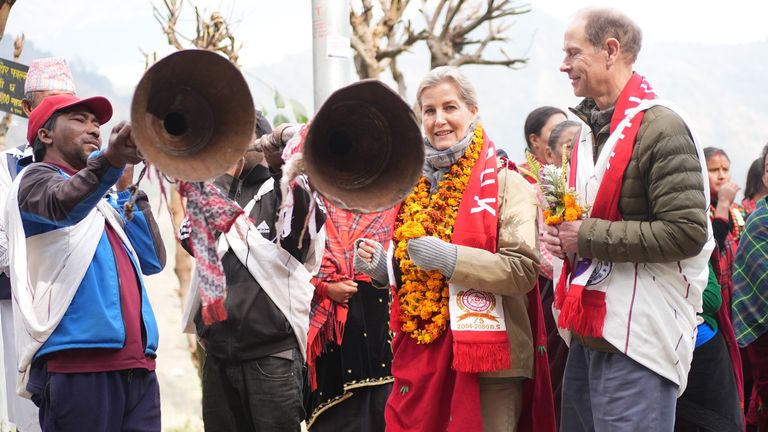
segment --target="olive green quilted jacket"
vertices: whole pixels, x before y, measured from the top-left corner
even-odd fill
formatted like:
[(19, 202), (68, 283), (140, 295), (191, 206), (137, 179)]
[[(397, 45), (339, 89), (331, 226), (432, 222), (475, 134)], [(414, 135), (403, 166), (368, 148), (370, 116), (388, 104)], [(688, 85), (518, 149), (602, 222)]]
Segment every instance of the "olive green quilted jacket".
[[(697, 255), (703, 247), (707, 239), (707, 218), (703, 179), (699, 160), (690, 132), (681, 118), (674, 112), (664, 107), (656, 106), (645, 111), (631, 159), (624, 174), (620, 197), (619, 207), (624, 220), (615, 222), (591, 218), (584, 220), (579, 231), (579, 252), (581, 256), (616, 262), (652, 263), (657, 262), (674, 262)], [(594, 135), (594, 154), (596, 159), (608, 138), (610, 123), (599, 125), (590, 120), (590, 112), (597, 107), (592, 99), (586, 99), (572, 111), (591, 127)]]

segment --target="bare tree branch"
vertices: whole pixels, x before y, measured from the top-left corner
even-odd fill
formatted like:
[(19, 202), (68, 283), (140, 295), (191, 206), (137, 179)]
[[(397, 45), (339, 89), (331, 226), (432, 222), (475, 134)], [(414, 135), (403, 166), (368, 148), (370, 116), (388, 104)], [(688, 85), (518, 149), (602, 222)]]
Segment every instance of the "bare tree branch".
[[(431, 53), (431, 66), (472, 64), (487, 65), (500, 65), (510, 67), (525, 63), (523, 58), (515, 59), (505, 54), (505, 59), (492, 59), (486, 58), (482, 55), (493, 42), (504, 42), (508, 40), (504, 34), (512, 24), (505, 19), (511, 16), (530, 12), (528, 5), (516, 6), (512, 0), (486, 0), (482, 3), (470, 3), (459, 0), (455, 0), (446, 11), (440, 32), (430, 31), (426, 41)], [(480, 25), (487, 24), (485, 32), (480, 31)], [(468, 48), (472, 48), (472, 52), (467, 52)]]
[(24, 46), (25, 36), (23, 32), (22, 34), (17, 36), (14, 41), (14, 51), (13, 55), (14, 57), (14, 61), (18, 61), (22, 52)]
[(493, 60), (485, 59), (474, 56), (462, 56), (453, 61), (449, 63), (452, 66), (460, 66), (468, 64), (481, 65), (492, 65), (509, 67), (514, 69), (518, 65), (527, 63), (527, 59), (507, 59)]
[(443, 24), (443, 29), (439, 37), (444, 37), (448, 32), (452, 23), (456, 17), (457, 14), (464, 4), (464, 0), (458, 0), (456, 3), (449, 7), (448, 11), (446, 14), (446, 18)]
[(239, 54), (242, 44), (237, 45), (234, 36), (226, 19), (217, 12), (213, 12), (206, 21), (198, 7), (194, 7), (196, 22), (196, 35), (193, 39), (183, 36), (177, 27), (178, 23), (185, 0), (162, 0), (166, 10), (162, 13), (157, 6), (153, 4), (153, 14), (165, 33), (169, 44), (178, 50), (185, 49), (187, 44), (193, 47), (218, 52), (226, 56), (234, 64), (239, 67)]
[(373, 18), (373, 6), (370, 0), (362, 0), (363, 6), (363, 15), (365, 18), (365, 23), (366, 21), (369, 25)]
[(361, 7), (352, 10), (350, 14), (352, 29), (351, 45), (355, 53), (355, 65), (360, 78), (376, 78), (387, 69), (397, 83), (400, 94), (405, 96), (405, 80), (398, 66), (397, 58), (420, 42), (425, 41), (431, 53), (431, 66), (472, 64), (485, 65), (498, 65), (513, 68), (526, 62), (526, 58), (514, 58), (501, 51), (503, 58), (489, 58), (484, 55), (492, 44), (509, 41), (506, 32), (512, 26), (509, 17), (530, 12), (529, 5), (517, 5), (514, 0), (421, 0), (419, 12), (423, 18), (422, 28), (414, 28), (410, 20), (404, 21), (403, 17), (410, 0), (377, 0), (376, 5), (380, 10), (374, 10), (373, 0), (358, 0)]
[(176, 25), (181, 12), (182, 3), (178, 5), (176, 0), (164, 0), (164, 4), (166, 8), (167, 16), (163, 13), (153, 4), (153, 14), (155, 18), (161, 26), (167, 38), (169, 44), (178, 50), (185, 49), (178, 39), (179, 35), (176, 29)]
[(157, 62), (157, 53), (158, 52), (154, 51), (150, 53), (146, 52), (145, 51), (140, 49), (141, 54), (144, 56), (145, 60), (145, 71), (149, 69), (153, 64)]
[[(443, 9), (445, 7), (447, 0), (440, 0), (431, 17), (431, 18), (427, 19), (428, 24), (427, 29), (428, 33), (433, 33)], [(423, 0), (422, 5), (423, 3), (424, 11), (426, 12), (426, 0)], [(426, 19), (427, 15), (426, 13), (424, 15)]]
[(379, 51), (378, 58), (381, 59), (395, 57), (408, 50), (419, 41), (427, 39), (428, 34), (426, 30), (422, 30), (418, 33), (414, 32), (409, 21), (405, 26), (402, 32), (405, 34), (405, 39), (400, 41), (396, 41), (397, 36), (393, 34), (392, 38), (389, 38), (390, 42), (386, 48)]
[(350, 12), (350, 22), (353, 30), (350, 42), (352, 47), (355, 52), (355, 63), (358, 73), (361, 78), (377, 78), (381, 70), (376, 57), (376, 45), (378, 41), (373, 38), (370, 22), (372, 18), (370, 0), (363, 3), (363, 11), (359, 14), (352, 10)]
[(527, 5), (519, 7), (515, 7), (510, 0), (502, 0), (497, 3), (496, 0), (487, 0), (487, 7), (485, 13), (474, 19), (455, 33), (461, 36), (465, 36), (473, 31), (483, 23), (487, 21), (492, 21), (509, 16), (527, 13), (531, 10)]
[(235, 65), (238, 65), (239, 56), (238, 52), (242, 46), (236, 47), (235, 39), (225, 18), (217, 12), (213, 12), (208, 21), (205, 21), (195, 7), (198, 27), (198, 33), (193, 43), (196, 47), (220, 52), (227, 56)]
[(404, 12), (408, 7), (410, 0), (378, 0), (377, 5), (381, 10), (381, 16), (374, 22), (373, 4), (371, 0), (361, 0), (362, 8), (353, 8), (350, 12), (350, 23), (352, 27), (351, 45), (355, 53), (354, 63), (360, 78), (378, 78), (380, 74), (389, 68), (391, 72), (399, 73), (396, 65), (394, 70), (391, 70), (391, 60), (403, 52), (408, 50), (413, 44), (426, 37), (426, 33), (417, 33), (413, 31), (410, 22), (403, 23), (402, 17)]
[(393, 78), (397, 83), (398, 87), (398, 93), (404, 96), (407, 91), (405, 80), (404, 76), (397, 66), (396, 58), (392, 58), (389, 65), (390, 70), (392, 74)]

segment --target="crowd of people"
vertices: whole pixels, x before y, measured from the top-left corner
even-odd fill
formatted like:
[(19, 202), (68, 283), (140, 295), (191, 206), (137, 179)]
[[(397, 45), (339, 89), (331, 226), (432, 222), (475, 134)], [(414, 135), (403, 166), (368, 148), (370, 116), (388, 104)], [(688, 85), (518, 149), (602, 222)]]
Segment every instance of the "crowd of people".
[[(768, 431), (768, 240), (768, 144), (750, 168), (741, 204), (725, 150), (700, 144), (683, 110), (656, 95), (649, 81), (633, 69), (642, 47), (642, 31), (628, 16), (614, 9), (590, 8), (577, 13), (565, 32), (561, 67), (581, 103), (567, 111), (549, 105), (533, 110), (524, 121), (525, 147), (533, 163), (561, 166), (585, 214), (555, 223), (544, 217), (547, 200), (530, 163), (516, 165), (495, 145), (481, 118), (480, 94), (460, 69), (448, 65), (431, 70), (419, 83), (414, 112), (399, 96), (387, 108), (410, 113), (394, 129), (421, 128), (425, 159), (419, 182), (391, 209), (365, 214), (351, 212), (320, 196), (294, 170), (312, 125), (272, 125), (257, 111), (253, 143), (236, 164), (211, 182), (181, 185), (189, 206), (177, 238), (197, 262), (183, 322), (204, 349), (202, 414), (206, 431), (299, 431), (303, 422), (310, 431)], [(112, 105), (103, 97), (78, 98), (70, 71), (62, 59), (38, 59), (29, 66), (23, 107), (28, 116), (27, 143), (6, 152), (0, 171), (0, 312), (7, 415), (20, 431), (160, 431), (161, 403), (155, 368), (159, 332), (142, 277), (162, 271), (167, 255), (146, 195), (132, 187), (134, 165), (142, 161), (127, 121), (116, 124), (104, 149), (99, 127), (112, 118)], [(379, 82), (367, 82), (365, 91), (383, 100), (395, 94)]]

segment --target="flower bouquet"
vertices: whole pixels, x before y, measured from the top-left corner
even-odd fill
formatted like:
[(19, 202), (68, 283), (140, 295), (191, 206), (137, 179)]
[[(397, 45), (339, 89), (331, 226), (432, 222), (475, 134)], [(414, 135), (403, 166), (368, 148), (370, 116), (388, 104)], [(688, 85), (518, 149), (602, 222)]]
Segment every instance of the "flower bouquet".
[(568, 171), (568, 162), (564, 151), (561, 167), (549, 164), (543, 166), (530, 152), (526, 151), (526, 158), (529, 166), (525, 173), (535, 179), (540, 188), (544, 209), (543, 213), (545, 225), (557, 225), (565, 221), (575, 221), (586, 217), (588, 209), (578, 205), (578, 195), (573, 188), (568, 187), (567, 175)]

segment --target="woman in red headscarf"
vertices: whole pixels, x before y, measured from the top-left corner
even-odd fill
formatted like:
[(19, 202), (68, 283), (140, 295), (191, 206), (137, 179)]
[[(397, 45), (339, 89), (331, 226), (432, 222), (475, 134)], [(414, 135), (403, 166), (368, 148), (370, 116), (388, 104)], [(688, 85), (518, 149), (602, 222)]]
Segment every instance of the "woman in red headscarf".
[(741, 406), (744, 407), (744, 383), (741, 357), (736, 340), (731, 319), (731, 312), (733, 285), (732, 275), (734, 260), (739, 241), (739, 237), (745, 226), (745, 212), (735, 201), (735, 197), (740, 188), (737, 184), (732, 181), (730, 170), (730, 159), (722, 149), (707, 146), (704, 150), (709, 179), (710, 197), (710, 214), (713, 232), (716, 243), (716, 247), (712, 254), (711, 263), (718, 282), (721, 286), (722, 304), (717, 313), (717, 318), (719, 329), (724, 337), (733, 368)]

